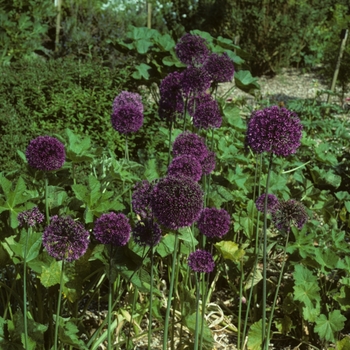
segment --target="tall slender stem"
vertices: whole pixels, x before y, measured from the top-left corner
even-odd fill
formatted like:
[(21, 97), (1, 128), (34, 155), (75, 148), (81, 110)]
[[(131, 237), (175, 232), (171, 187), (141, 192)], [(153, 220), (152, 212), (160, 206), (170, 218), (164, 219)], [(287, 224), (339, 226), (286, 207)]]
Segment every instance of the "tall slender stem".
[(113, 247), (111, 244), (109, 252), (110, 255), (109, 258), (109, 266), (108, 287), (108, 314), (107, 319), (108, 317), (107, 334), (108, 343), (107, 345), (109, 350), (113, 349), (112, 348), (112, 338), (111, 334), (112, 316), (112, 296), (113, 292), (112, 279), (112, 272), (113, 252)]
[(150, 255), (151, 262), (150, 281), (150, 296), (149, 313), (149, 317), (148, 336), (148, 350), (152, 349), (151, 348), (152, 328), (152, 318), (153, 298), (153, 269), (154, 257), (153, 246), (151, 246), (151, 257)]
[(28, 348), (28, 333), (27, 312), (27, 261), (26, 263), (27, 253), (28, 239), (32, 232), (32, 228), (30, 227), (29, 226), (27, 234), (24, 249), (24, 255), (23, 260), (24, 258), (23, 271), (23, 300), (23, 313), (24, 319), (23, 317), (24, 322), (24, 326), (25, 340), (24, 339), (25, 345), (25, 349), (27, 350)]
[[(200, 288), (198, 280), (198, 273), (196, 272), (195, 271), (196, 290), (196, 311), (195, 330), (195, 337), (194, 346), (194, 350), (198, 350), (199, 328), (199, 308), (200, 292), (199, 294)], [(202, 312), (204, 312), (203, 310), (202, 308)]]
[(47, 225), (51, 224), (50, 223), (49, 211), (48, 204), (48, 178), (46, 173), (45, 175), (45, 207), (46, 217)]
[(268, 170), (266, 182), (265, 192), (264, 215), (263, 238), (263, 291), (262, 314), (262, 333), (263, 349), (268, 350), (269, 341), (266, 337), (266, 314), (267, 292), (267, 210), (268, 194), (270, 177), (273, 157), (272, 151), (270, 154)]
[(178, 234), (175, 234), (174, 252), (173, 254), (172, 267), (168, 297), (167, 308), (165, 318), (164, 334), (163, 345), (163, 350), (168, 350), (167, 344), (168, 340), (169, 320), (170, 316), (170, 312), (172, 300), (172, 296), (174, 287), (174, 283), (176, 270), (177, 252), (178, 240)]
[(63, 286), (63, 280), (64, 268), (64, 264), (65, 260), (63, 258), (62, 263), (60, 280), (60, 284), (59, 291), (57, 308), (56, 315), (55, 331), (54, 338), (54, 350), (57, 350), (58, 348), (58, 331), (60, 320), (60, 315), (61, 305)]

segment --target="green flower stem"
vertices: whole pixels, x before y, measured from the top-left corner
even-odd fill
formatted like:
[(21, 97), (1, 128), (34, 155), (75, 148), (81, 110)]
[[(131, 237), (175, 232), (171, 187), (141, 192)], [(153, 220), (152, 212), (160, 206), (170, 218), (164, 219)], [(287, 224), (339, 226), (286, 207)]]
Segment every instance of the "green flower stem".
[(173, 120), (171, 120), (169, 128), (169, 142), (168, 153), (168, 157), (167, 166), (169, 166), (170, 162), (171, 147), (172, 131), (173, 124)]
[(283, 261), (279, 277), (275, 294), (273, 304), (271, 310), (267, 331), (267, 339), (271, 338), (270, 337), (270, 335), (272, 323), (274, 312), (281, 283), (284, 271), (284, 269), (286, 261), (286, 255), (287, 255), (286, 251), (288, 246), (290, 232), (290, 228), (287, 233), (287, 235), (284, 250)]
[(266, 314), (267, 292), (267, 210), (268, 194), (270, 177), (273, 157), (272, 151), (270, 154), (268, 171), (267, 175), (265, 191), (264, 215), (263, 238), (263, 290), (262, 313), (262, 333), (263, 349), (268, 350), (269, 343), (269, 339), (266, 338)]
[[(194, 350), (198, 350), (199, 331), (199, 308), (200, 292), (200, 288), (198, 280), (198, 274), (199, 273), (195, 272), (196, 290), (196, 312), (195, 331)], [(203, 307), (202, 309), (202, 315), (204, 312)]]
[(49, 211), (48, 204), (48, 178), (46, 173), (45, 175), (45, 207), (46, 217), (47, 225), (51, 224), (50, 223)]
[(173, 290), (174, 288), (175, 272), (177, 257), (177, 251), (178, 243), (179, 239), (177, 234), (175, 234), (174, 250), (172, 264), (172, 268), (170, 281), (170, 285), (168, 297), (167, 308), (165, 318), (164, 334), (163, 343), (163, 350), (168, 350), (167, 344), (168, 342), (168, 333), (169, 327), (170, 311), (171, 307)]
[(128, 138), (126, 134), (125, 137), (125, 159), (127, 162), (128, 163), (129, 163), (129, 159), (128, 144)]
[(55, 329), (54, 338), (54, 350), (57, 350), (58, 348), (58, 334), (59, 322), (61, 306), (62, 295), (63, 287), (63, 280), (64, 268), (64, 264), (65, 260), (63, 258), (62, 263), (60, 281), (60, 285), (58, 299), (56, 315)]
[(183, 117), (184, 121), (183, 126), (183, 133), (185, 130), (186, 126), (187, 110), (188, 102), (188, 98), (185, 99), (184, 110)]
[(109, 266), (108, 287), (108, 305), (107, 328), (108, 350), (112, 350), (112, 337), (111, 333), (112, 317), (112, 296), (113, 292), (112, 279), (112, 274), (113, 254), (113, 247), (111, 244), (109, 252), (110, 256), (109, 262)]
[(28, 348), (28, 333), (27, 312), (27, 264), (26, 260), (27, 254), (28, 239), (32, 232), (32, 228), (30, 227), (29, 226), (28, 232), (26, 236), (26, 239), (24, 249), (24, 255), (23, 260), (24, 258), (23, 271), (23, 293), (24, 291), (23, 300), (23, 307), (24, 319), (23, 317), (24, 322), (24, 326), (25, 340), (24, 339), (25, 345), (25, 349), (27, 350)]
[(151, 257), (150, 255), (151, 262), (150, 281), (150, 297), (149, 312), (149, 316), (148, 335), (148, 350), (151, 350), (151, 346), (152, 330), (152, 318), (153, 298), (153, 274), (154, 256), (153, 245), (151, 248)]
[(242, 340), (242, 348), (241, 345), (241, 338), (242, 318), (242, 302), (243, 290), (244, 270), (243, 258), (241, 258), (240, 263), (240, 270), (241, 274), (240, 274), (239, 293), (239, 305), (238, 324), (237, 345), (238, 349), (243, 349), (244, 339), (243, 337)]

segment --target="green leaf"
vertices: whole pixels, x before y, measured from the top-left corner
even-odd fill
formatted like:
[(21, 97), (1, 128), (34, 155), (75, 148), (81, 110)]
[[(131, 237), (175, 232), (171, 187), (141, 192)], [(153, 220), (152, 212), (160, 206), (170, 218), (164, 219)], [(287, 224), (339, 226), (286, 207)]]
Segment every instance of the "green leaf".
[(295, 285), (302, 285), (306, 283), (311, 283), (317, 284), (317, 276), (314, 276), (311, 271), (302, 265), (296, 265), (295, 268), (293, 275), (295, 281)]
[(294, 300), (297, 300), (305, 304), (305, 306), (309, 308), (313, 308), (313, 302), (316, 301), (320, 301), (320, 292), (319, 294), (320, 289), (318, 285), (313, 283), (310, 283), (306, 282), (306, 283), (298, 285), (293, 286), (294, 292)]
[(262, 340), (262, 320), (260, 319), (259, 321), (254, 323), (250, 328), (248, 334), (248, 349), (251, 350), (261, 350)]
[(341, 341), (336, 342), (336, 350), (346, 350), (350, 349), (350, 337), (348, 336), (344, 337)]
[(164, 51), (168, 51), (172, 50), (175, 46), (175, 42), (172, 37), (168, 34), (163, 34), (165, 35), (161, 35), (156, 42)]
[(230, 125), (235, 129), (239, 131), (245, 131), (247, 127), (246, 123), (243, 119), (241, 115), (241, 109), (234, 105), (230, 104), (226, 106), (224, 110), (224, 114), (225, 118)]
[(48, 268), (45, 266), (43, 266), (41, 275), (39, 277), (43, 286), (47, 288), (60, 283), (61, 272), (62, 268), (62, 261), (59, 261), (53, 260)]
[(173, 253), (174, 252), (175, 238), (174, 234), (166, 234), (159, 243), (156, 248), (157, 253), (163, 258)]
[(77, 326), (73, 323), (74, 319), (68, 320), (61, 317), (59, 317), (59, 339), (65, 344), (76, 347), (83, 350), (88, 349), (84, 343), (80, 338), (79, 340), (79, 330)]
[(139, 80), (143, 78), (143, 79), (147, 80), (150, 78), (150, 74), (149, 71), (151, 68), (152, 67), (146, 64), (142, 63), (140, 65), (136, 65), (135, 67), (136, 71), (132, 75), (133, 78)]
[(260, 85), (258, 83), (258, 79), (253, 77), (252, 76), (250, 72), (246, 70), (240, 70), (240, 71), (234, 73), (234, 78), (236, 86), (243, 91), (248, 93), (254, 95), (255, 90), (259, 90), (260, 89)]
[[(213, 342), (214, 340), (210, 330), (206, 322), (203, 323), (203, 328), (202, 325), (202, 319), (203, 318), (199, 317), (198, 324), (198, 328), (199, 330), (203, 329), (203, 333), (199, 335), (204, 337), (203, 338), (203, 349), (205, 349), (209, 350), (213, 349)], [(189, 315), (184, 318), (184, 324), (190, 331), (192, 335), (194, 335), (196, 327), (196, 313), (192, 313), (194, 314)]]
[(151, 41), (142, 39), (136, 42), (136, 48), (139, 54), (144, 54), (148, 52), (148, 49), (154, 44)]
[(215, 247), (219, 250), (222, 255), (224, 259), (230, 260), (234, 262), (238, 262), (244, 256), (245, 252), (242, 248), (239, 248), (239, 244), (236, 243), (232, 241), (222, 241), (215, 244)]
[(274, 321), (275, 325), (279, 332), (283, 334), (287, 334), (291, 331), (293, 324), (292, 320), (289, 316), (285, 315), (283, 319), (277, 319)]
[(341, 331), (344, 327), (345, 322), (347, 318), (343, 316), (339, 310), (335, 310), (330, 312), (327, 319), (326, 315), (322, 314), (318, 318), (315, 323), (316, 323), (314, 330), (318, 333), (322, 340), (330, 341), (335, 342), (335, 333)]

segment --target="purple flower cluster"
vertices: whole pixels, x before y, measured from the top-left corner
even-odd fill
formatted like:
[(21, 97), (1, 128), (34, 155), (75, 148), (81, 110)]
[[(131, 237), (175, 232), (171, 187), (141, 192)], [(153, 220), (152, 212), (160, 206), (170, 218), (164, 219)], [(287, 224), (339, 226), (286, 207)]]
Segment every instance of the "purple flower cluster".
[(190, 155), (182, 155), (173, 159), (168, 168), (168, 175), (176, 177), (181, 176), (186, 176), (190, 178), (194, 181), (200, 181), (202, 174), (202, 167), (200, 163), (199, 163), (197, 159)]
[(44, 171), (51, 171), (60, 169), (63, 165), (65, 161), (65, 150), (64, 146), (60, 141), (53, 137), (47, 136), (40, 136), (30, 141), (25, 153), (29, 166), (36, 169)]
[(300, 230), (308, 220), (308, 215), (304, 206), (299, 202), (295, 200), (291, 199), (286, 201), (281, 201), (277, 207), (277, 208), (272, 214), (272, 221), (276, 227), (280, 230), (289, 232), (291, 226), (294, 225)]
[(229, 231), (230, 225), (230, 216), (227, 211), (223, 209), (211, 208), (206, 208), (202, 210), (202, 211), (197, 223), (199, 231), (204, 235), (209, 238), (222, 238)]
[(159, 181), (154, 187), (151, 200), (151, 207), (154, 215), (161, 224), (170, 229), (176, 229), (190, 225), (198, 219), (203, 206), (203, 193), (199, 184), (187, 177), (182, 177), (178, 178), (171, 176), (167, 176)]
[(203, 174), (207, 175), (211, 173), (215, 168), (216, 164), (216, 155), (214, 152), (210, 151), (208, 151), (208, 155), (201, 161), (202, 171)]
[(156, 245), (161, 241), (162, 233), (159, 225), (150, 218), (147, 218), (138, 222), (132, 231), (132, 235), (134, 240), (138, 245), (143, 246), (150, 246), (152, 247)]
[(188, 258), (188, 264), (192, 271), (197, 272), (209, 273), (213, 271), (215, 266), (215, 263), (213, 258), (211, 254), (208, 252), (204, 250), (197, 250), (194, 252), (190, 253), (190, 254)]
[(286, 157), (295, 153), (300, 144), (302, 133), (302, 126), (299, 119), (295, 113), (290, 111), (285, 108), (280, 108), (277, 106), (274, 106), (253, 112), (252, 116), (248, 124), (247, 137), (247, 142), (254, 152), (258, 153), (267, 152), (271, 152), (278, 156)]
[(175, 51), (177, 56), (181, 62), (187, 65), (196, 65), (203, 64), (209, 54), (209, 51), (206, 45), (206, 40), (198, 35), (193, 35), (187, 32), (179, 41), (175, 47)]
[(20, 227), (24, 227), (26, 224), (30, 227), (34, 227), (37, 224), (41, 224), (44, 220), (44, 215), (39, 211), (38, 207), (33, 207), (32, 209), (24, 211), (18, 214), (18, 218), (19, 224)]
[(130, 238), (131, 228), (128, 218), (122, 213), (117, 214), (113, 212), (107, 214), (103, 214), (96, 220), (93, 231), (95, 236), (97, 240), (104, 244), (110, 244), (114, 246), (122, 246), (126, 245)]
[[(267, 213), (271, 213), (269, 214), (276, 212), (277, 209), (279, 204), (279, 201), (276, 196), (272, 194), (268, 194), (267, 201)], [(261, 194), (263, 195), (259, 196), (255, 203), (257, 210), (263, 213), (264, 211), (265, 202), (266, 194)]]
[(196, 134), (186, 131), (178, 135), (173, 144), (172, 152), (175, 157), (182, 155), (190, 155), (197, 159), (201, 163), (208, 155), (208, 150), (202, 138)]
[(233, 78), (234, 74), (234, 66), (233, 62), (226, 52), (220, 55), (216, 53), (212, 53), (207, 59), (204, 64), (203, 67), (208, 73), (212, 81), (216, 83), (225, 82), (231, 82)]
[(144, 218), (145, 218), (151, 215), (150, 200), (151, 202), (151, 193), (153, 189), (153, 184), (149, 183), (146, 179), (142, 181), (137, 183), (134, 187), (134, 191), (132, 195), (132, 208), (134, 212)]
[(138, 106), (130, 103), (122, 106), (114, 110), (111, 117), (111, 122), (114, 129), (123, 134), (127, 134), (133, 132), (135, 132), (139, 130), (143, 124), (143, 114), (140, 110)]
[(222, 119), (217, 101), (213, 99), (205, 103), (199, 103), (194, 112), (193, 117), (193, 123), (195, 127), (200, 128), (206, 129), (211, 128), (219, 128), (222, 123)]
[(204, 69), (200, 67), (188, 66), (182, 73), (182, 85), (181, 83), (183, 95), (186, 97), (193, 96), (200, 94), (206, 91), (210, 86), (210, 78), (208, 73)]
[(182, 116), (184, 111), (184, 103), (182, 95), (182, 73), (176, 72), (171, 73), (163, 79), (160, 85), (160, 93), (159, 110), (158, 110), (160, 118), (164, 120), (171, 121), (175, 120), (177, 116)]
[(43, 244), (49, 255), (59, 260), (63, 260), (70, 262), (78, 259), (83, 255), (84, 255), (88, 247), (89, 241), (89, 233), (81, 223), (74, 221), (70, 216), (63, 217), (59, 217), (56, 215), (51, 218), (51, 222), (49, 226), (47, 226), (43, 234)]
[(144, 109), (142, 102), (142, 97), (138, 93), (134, 93), (126, 91), (122, 91), (118, 96), (116, 96), (114, 100), (112, 110), (113, 108), (113, 113), (118, 109), (126, 105), (133, 105), (138, 109), (140, 113), (143, 113)]

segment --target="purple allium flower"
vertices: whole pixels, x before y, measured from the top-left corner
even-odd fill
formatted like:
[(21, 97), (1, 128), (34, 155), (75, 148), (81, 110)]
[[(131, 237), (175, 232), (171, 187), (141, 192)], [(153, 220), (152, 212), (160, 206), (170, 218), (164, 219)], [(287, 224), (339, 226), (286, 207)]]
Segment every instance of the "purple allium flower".
[(201, 161), (202, 169), (202, 173), (206, 175), (210, 174), (215, 168), (216, 164), (216, 155), (214, 152), (210, 151), (208, 151), (208, 155)]
[(198, 219), (203, 206), (203, 193), (199, 184), (187, 177), (178, 177), (169, 176), (162, 179), (155, 185), (152, 193), (151, 206), (154, 215), (161, 224), (170, 229), (176, 229), (190, 225)]
[(182, 73), (182, 92), (185, 97), (194, 96), (201, 93), (205, 92), (210, 86), (210, 78), (207, 72), (201, 67), (197, 67), (189, 66)]
[(216, 53), (212, 53), (207, 59), (204, 64), (203, 67), (208, 73), (212, 81), (216, 82), (214, 83), (231, 82), (234, 75), (234, 66), (233, 62), (226, 52), (224, 53), (220, 55)]
[(202, 250), (197, 250), (194, 252), (190, 253), (189, 257), (188, 258), (188, 264), (192, 271), (198, 272), (209, 273), (213, 271), (214, 270), (215, 264), (214, 260), (212, 256), (208, 251)]
[(37, 224), (43, 223), (44, 219), (44, 215), (39, 211), (38, 207), (33, 207), (32, 209), (24, 211), (18, 214), (18, 216), (19, 226), (22, 227), (26, 225), (26, 224), (31, 227), (33, 227)]
[(70, 262), (79, 259), (87, 250), (89, 242), (89, 233), (81, 223), (75, 221), (69, 216), (63, 217), (59, 217), (56, 215), (51, 218), (51, 222), (49, 226), (47, 226), (43, 234), (43, 244), (49, 255), (59, 260), (64, 260)]
[(194, 112), (193, 117), (193, 123), (195, 127), (200, 128), (206, 129), (211, 128), (219, 128), (222, 123), (222, 118), (217, 101), (213, 99), (212, 101), (208, 101), (204, 103), (199, 103)]
[(227, 211), (223, 209), (211, 208), (206, 208), (202, 210), (202, 211), (197, 223), (198, 228), (200, 232), (204, 235), (209, 238), (222, 238), (229, 231), (230, 225), (230, 216)]
[(153, 246), (157, 245), (160, 241), (162, 236), (162, 233), (159, 225), (150, 218), (147, 218), (138, 222), (132, 231), (132, 235), (134, 240), (138, 245), (143, 246)]
[(134, 212), (144, 218), (145, 218), (151, 215), (150, 200), (151, 202), (151, 193), (153, 189), (153, 184), (149, 183), (146, 179), (135, 184), (134, 189), (134, 191), (132, 195), (132, 208)]
[(193, 117), (194, 114), (198, 105), (213, 101), (214, 100), (211, 94), (205, 92), (205, 93), (200, 94), (192, 97), (189, 99), (187, 108), (190, 116)]
[(117, 214), (113, 212), (106, 214), (102, 214), (95, 222), (93, 231), (95, 236), (97, 240), (104, 244), (110, 244), (116, 246), (122, 246), (126, 245), (130, 238), (131, 228), (128, 218), (122, 213)]
[(296, 152), (297, 148), (299, 147), (302, 134), (302, 126), (299, 119), (295, 113), (290, 111), (285, 108), (280, 108), (277, 106), (274, 106), (253, 112), (250, 120), (248, 124), (247, 137), (247, 142), (254, 152), (258, 153), (267, 152), (272, 152), (276, 155), (286, 157)]
[[(267, 203), (267, 213), (272, 213), (276, 211), (278, 207), (279, 203), (279, 201), (276, 196), (272, 194), (268, 194)], [(264, 211), (265, 200), (266, 194), (261, 194), (263, 195), (259, 196), (255, 203), (256, 205), (257, 210), (263, 213)]]
[(114, 110), (112, 114), (111, 119), (112, 125), (114, 129), (123, 134), (127, 134), (129, 133), (138, 131), (141, 127), (143, 123), (143, 115), (138, 106), (130, 104), (126, 104)]
[(160, 118), (164, 120), (172, 121), (178, 116), (182, 116), (184, 109), (184, 103), (182, 95), (182, 87), (181, 83), (182, 79), (182, 73), (176, 72), (171, 73), (163, 79), (160, 85), (160, 89), (159, 114)]
[(123, 106), (128, 105), (132, 105), (136, 107), (140, 112), (141, 113), (143, 113), (144, 109), (144, 107), (142, 103), (142, 97), (138, 93), (134, 93), (126, 91), (122, 91), (119, 95), (115, 97), (113, 104), (113, 113), (118, 109)]
[(32, 140), (31, 140), (26, 150), (26, 158), (29, 165), (33, 168), (44, 171), (51, 171), (60, 169), (63, 165), (65, 161), (65, 150), (64, 146), (60, 141), (53, 137), (47, 136), (40, 136)]
[(175, 158), (181, 155), (190, 155), (197, 159), (201, 163), (208, 155), (208, 150), (202, 138), (196, 134), (186, 131), (177, 136), (173, 144), (172, 152)]
[(198, 35), (193, 35), (187, 32), (178, 42), (175, 47), (175, 51), (177, 56), (181, 62), (187, 65), (196, 65), (201, 64), (205, 61), (209, 54), (209, 51), (206, 45), (206, 40)]
[(280, 230), (289, 231), (291, 226), (294, 225), (300, 230), (308, 220), (308, 216), (305, 207), (299, 202), (295, 200), (291, 199), (290, 200), (284, 201), (279, 202), (276, 210), (272, 214), (272, 221), (276, 227)]
[(168, 175), (177, 177), (178, 176), (186, 176), (197, 182), (201, 179), (202, 173), (202, 167), (197, 159), (190, 155), (181, 155), (181, 156), (174, 158), (170, 164), (168, 168)]

